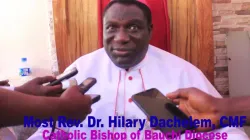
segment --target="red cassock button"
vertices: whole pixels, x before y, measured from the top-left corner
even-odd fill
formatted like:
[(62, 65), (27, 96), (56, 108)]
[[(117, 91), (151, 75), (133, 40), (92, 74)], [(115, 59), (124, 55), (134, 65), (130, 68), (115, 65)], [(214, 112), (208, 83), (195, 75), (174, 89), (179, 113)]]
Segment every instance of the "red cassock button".
[(129, 98), (128, 102), (129, 100), (129, 103), (133, 102), (131, 98)]
[(133, 79), (132, 76), (129, 76), (128, 79), (131, 80)]

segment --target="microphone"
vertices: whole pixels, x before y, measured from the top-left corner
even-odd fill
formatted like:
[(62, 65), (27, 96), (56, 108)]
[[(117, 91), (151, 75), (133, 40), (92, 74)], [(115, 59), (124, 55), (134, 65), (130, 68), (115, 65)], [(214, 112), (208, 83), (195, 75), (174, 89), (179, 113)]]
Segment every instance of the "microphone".
[(61, 82), (70, 78), (76, 75), (78, 72), (77, 68), (73, 68), (72, 70), (69, 70), (63, 73), (57, 77), (57, 80), (53, 81), (46, 86), (52, 86), (56, 85), (61, 84)]
[(84, 93), (87, 92), (92, 86), (96, 84), (97, 80), (94, 78), (90, 77), (86, 79), (79, 85), (80, 89), (80, 91), (82, 94), (86, 94)]

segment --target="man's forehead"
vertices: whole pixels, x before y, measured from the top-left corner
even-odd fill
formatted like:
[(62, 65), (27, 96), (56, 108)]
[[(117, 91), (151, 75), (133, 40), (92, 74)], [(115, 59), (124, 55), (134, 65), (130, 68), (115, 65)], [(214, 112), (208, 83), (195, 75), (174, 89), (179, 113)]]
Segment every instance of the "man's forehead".
[(110, 7), (105, 15), (105, 19), (112, 19), (116, 20), (115, 19), (119, 20), (123, 19), (132, 20), (144, 20), (144, 16), (145, 18), (143, 11), (138, 7), (134, 5), (126, 5), (117, 3), (115, 4)]

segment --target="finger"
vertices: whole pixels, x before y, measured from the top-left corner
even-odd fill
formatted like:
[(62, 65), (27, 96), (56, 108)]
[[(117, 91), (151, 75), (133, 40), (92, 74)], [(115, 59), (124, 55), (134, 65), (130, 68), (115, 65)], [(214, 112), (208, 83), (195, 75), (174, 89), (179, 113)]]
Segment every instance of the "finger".
[(178, 105), (180, 104), (181, 99), (174, 99), (173, 102)]
[[(5, 84), (2, 85), (4, 86), (10, 86), (10, 84), (9, 83), (5, 83)], [(1, 84), (0, 83), (0, 85), (1, 85)]]
[(3, 80), (5, 81), (0, 81), (0, 85), (7, 85), (9, 81), (10, 80)]
[(179, 89), (171, 93), (168, 93), (166, 96), (171, 99), (182, 98), (188, 98), (189, 97), (190, 89), (191, 88), (181, 88), (183, 89)]
[(179, 89), (173, 92), (171, 92), (167, 94), (166, 95), (167, 98), (174, 99), (179, 97), (180, 91), (182, 89)]
[(92, 111), (91, 107), (92, 103), (91, 96), (87, 95), (81, 95), (82, 97), (80, 98), (84, 98), (84, 101), (83, 101), (85, 104), (85, 110), (86, 114), (90, 114)]
[(187, 116), (192, 116), (192, 115), (186, 108), (182, 107), (177, 107)]
[(44, 77), (40, 77), (37, 79), (37, 83), (40, 84), (42, 84), (50, 82), (56, 80), (56, 77), (50, 76), (46, 76)]
[(81, 93), (84, 94), (94, 85), (85, 85), (80, 87), (79, 88)]
[(51, 86), (43, 86), (46, 87), (48, 90), (53, 91), (61, 91), (62, 89), (62, 85), (60, 83), (59, 85)]
[(92, 108), (90, 108), (88, 112), (89, 115), (92, 111)]
[(84, 96), (86, 101), (85, 101), (87, 105), (91, 106), (92, 102), (92, 100), (91, 96), (87, 95), (82, 95)]
[(57, 85), (53, 86), (45, 86), (41, 87), (44, 88), (44, 94), (49, 94), (62, 92), (63, 90), (62, 89), (62, 85)]
[[(188, 116), (191, 116), (192, 115), (188, 110), (185, 104), (180, 104), (177, 108), (181, 110), (182, 112)], [(181, 100), (181, 102), (182, 102), (182, 101)]]

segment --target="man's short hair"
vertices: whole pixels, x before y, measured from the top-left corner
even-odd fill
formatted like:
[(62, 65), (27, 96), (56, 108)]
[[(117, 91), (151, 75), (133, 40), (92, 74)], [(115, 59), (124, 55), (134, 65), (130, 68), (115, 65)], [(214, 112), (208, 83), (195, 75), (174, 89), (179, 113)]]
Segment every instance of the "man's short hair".
[(141, 9), (143, 12), (147, 20), (148, 25), (151, 25), (152, 23), (152, 16), (150, 8), (144, 4), (136, 0), (113, 0), (105, 7), (104, 11), (103, 16), (104, 17), (107, 11), (113, 4), (117, 3), (125, 5), (134, 5)]

